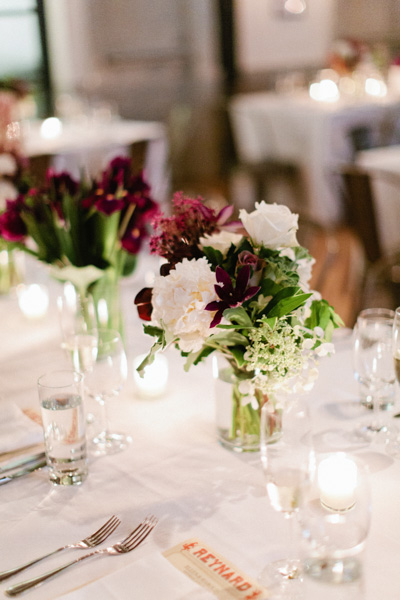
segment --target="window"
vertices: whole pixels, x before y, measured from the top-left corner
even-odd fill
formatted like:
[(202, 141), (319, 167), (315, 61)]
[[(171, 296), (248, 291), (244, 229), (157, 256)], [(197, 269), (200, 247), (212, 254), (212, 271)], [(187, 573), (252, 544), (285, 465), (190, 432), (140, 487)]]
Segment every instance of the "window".
[(43, 0), (0, 0), (0, 80), (18, 79), (26, 81), (31, 89), (37, 105), (38, 116), (46, 116), (52, 113), (52, 99), (48, 61)]

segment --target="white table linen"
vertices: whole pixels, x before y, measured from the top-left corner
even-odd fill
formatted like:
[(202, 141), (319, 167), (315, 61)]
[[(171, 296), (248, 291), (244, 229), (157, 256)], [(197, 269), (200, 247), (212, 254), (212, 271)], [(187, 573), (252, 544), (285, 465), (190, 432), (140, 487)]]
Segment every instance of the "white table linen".
[(397, 98), (371, 99), (341, 99), (336, 102), (325, 102), (312, 100), (306, 91), (290, 94), (280, 94), (273, 92), (260, 92), (248, 94), (238, 94), (232, 98), (229, 109), (235, 138), (240, 157), (246, 162), (256, 162), (271, 159), (291, 163), (299, 167), (305, 191), (305, 202), (304, 211), (312, 218), (323, 225), (336, 225), (344, 215), (340, 192), (340, 180), (336, 174), (339, 167), (344, 163), (352, 161), (354, 152), (350, 136), (351, 129), (368, 126), (375, 144), (384, 144), (400, 117), (400, 102)]
[[(100, 458), (90, 457), (89, 477), (81, 487), (52, 487), (48, 481), (46, 470), (37, 471), (0, 488), (0, 570), (10, 568), (66, 543), (77, 541), (95, 530), (112, 514), (119, 516), (123, 523), (108, 541), (112, 543), (122, 538), (146, 515), (153, 513), (160, 519), (158, 526), (139, 548), (124, 556), (91, 558), (25, 595), (33, 600), (64, 598), (79, 600), (117, 599), (210, 600), (214, 597), (182, 574), (161, 555), (164, 551), (189, 538), (198, 537), (254, 579), (269, 560), (282, 557), (287, 531), (283, 517), (274, 512), (268, 502), (258, 453), (239, 455), (222, 448), (216, 440), (210, 363), (199, 365), (186, 374), (183, 370), (183, 359), (172, 349), (167, 352), (170, 368), (169, 388), (164, 397), (142, 401), (135, 393), (132, 376), (111, 411), (112, 427), (132, 434), (133, 442), (125, 452)], [(370, 467), (373, 502), (372, 525), (365, 556), (364, 594), (348, 598), (397, 600), (400, 556), (400, 463), (373, 448), (360, 446), (358, 450)], [(56, 313), (51, 310), (43, 323), (43, 343), (31, 335), (26, 338), (27, 322), (19, 313), (16, 297), (0, 297), (1, 325), (0, 365), (2, 396), (22, 407), (38, 407), (36, 380), (44, 371), (67, 365), (60, 343)], [(351, 366), (351, 337), (345, 335), (338, 343), (336, 355), (321, 360), (319, 378), (310, 396), (316, 443), (321, 450), (346, 449), (340, 432), (353, 428), (364, 413), (358, 402)], [(144, 335), (133, 304), (134, 295), (143, 286), (145, 277), (159, 262), (142, 259), (137, 272), (122, 284), (130, 366), (133, 357), (149, 348), (151, 339)], [(72, 550), (53, 557), (21, 574), (0, 584), (1, 596), (7, 586), (72, 560), (80, 551)], [(307, 600), (327, 598), (328, 590), (307, 594)], [(58, 284), (53, 283), (51, 299), (54, 304)], [(5, 326), (9, 314), (13, 319), (13, 328)], [(8, 353), (8, 344), (12, 340), (13, 351)]]
[(383, 251), (387, 254), (400, 250), (400, 232), (399, 228), (400, 216), (400, 145), (391, 146), (370, 149), (357, 153), (356, 162), (371, 175), (371, 181), (375, 205), (378, 230), (382, 244)]
[(78, 178), (83, 171), (94, 178), (105, 168), (109, 161), (118, 156), (129, 156), (129, 146), (136, 142), (147, 141), (148, 145), (146, 153), (144, 169), (147, 180), (151, 185), (154, 198), (160, 202), (164, 202), (169, 191), (168, 143), (166, 126), (162, 122), (112, 119), (104, 122), (99, 121), (63, 122), (60, 134), (53, 138), (47, 140), (41, 133), (42, 121), (27, 121), (22, 128), (22, 145), (24, 153), (29, 157), (48, 154), (52, 156), (52, 166), (58, 171), (67, 170)]

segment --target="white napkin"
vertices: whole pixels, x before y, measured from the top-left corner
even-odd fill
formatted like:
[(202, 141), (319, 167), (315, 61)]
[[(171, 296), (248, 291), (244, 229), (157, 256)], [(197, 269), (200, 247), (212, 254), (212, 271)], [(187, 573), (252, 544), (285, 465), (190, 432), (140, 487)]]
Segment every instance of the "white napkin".
[(41, 426), (30, 418), (14, 403), (6, 401), (0, 401), (0, 453), (6, 453), (36, 444), (43, 440), (43, 431)]

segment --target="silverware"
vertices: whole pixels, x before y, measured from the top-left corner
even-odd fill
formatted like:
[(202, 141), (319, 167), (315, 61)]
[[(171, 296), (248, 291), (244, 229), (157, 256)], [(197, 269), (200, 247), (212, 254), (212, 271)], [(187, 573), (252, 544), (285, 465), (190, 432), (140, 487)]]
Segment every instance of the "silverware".
[(86, 549), (97, 546), (107, 539), (115, 530), (121, 522), (116, 516), (112, 516), (101, 528), (91, 535), (76, 543), (68, 544), (18, 567), (0, 573), (0, 582), (14, 575), (39, 562), (48, 557), (65, 549)]
[(100, 549), (80, 557), (73, 561), (44, 574), (20, 583), (13, 585), (6, 589), (5, 593), (9, 596), (15, 596), (33, 587), (35, 587), (73, 565), (89, 557), (102, 554), (117, 555), (130, 552), (139, 546), (150, 533), (159, 520), (153, 516), (149, 516), (140, 524), (123, 540), (109, 547)]
[(32, 455), (26, 456), (12, 460), (4, 465), (5, 466), (0, 467), (0, 474), (2, 474), (17, 468), (21, 467), (26, 466), (30, 463), (42, 460), (46, 456), (44, 451)]
[[(37, 469), (46, 466), (46, 459), (42, 458), (34, 462), (29, 463), (28, 465), (18, 471), (12, 472), (7, 475), (0, 477), (0, 485), (4, 485), (4, 484), (8, 483), (14, 479), (18, 478), (32, 472)], [(10, 470), (13, 471), (10, 468), (7, 472)]]

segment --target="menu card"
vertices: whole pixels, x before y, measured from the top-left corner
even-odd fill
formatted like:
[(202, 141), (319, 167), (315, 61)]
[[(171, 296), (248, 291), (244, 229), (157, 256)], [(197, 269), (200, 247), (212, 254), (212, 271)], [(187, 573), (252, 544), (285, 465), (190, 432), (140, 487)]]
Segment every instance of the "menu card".
[(208, 545), (196, 538), (191, 538), (164, 552), (163, 555), (177, 568), (201, 586), (213, 593), (221, 600), (266, 600), (269, 596), (268, 590), (249, 577)]

